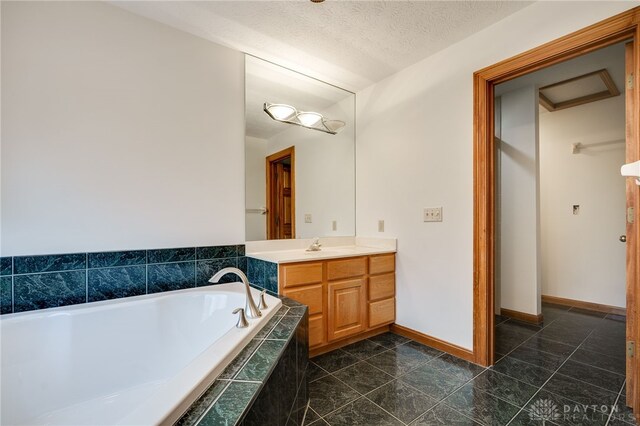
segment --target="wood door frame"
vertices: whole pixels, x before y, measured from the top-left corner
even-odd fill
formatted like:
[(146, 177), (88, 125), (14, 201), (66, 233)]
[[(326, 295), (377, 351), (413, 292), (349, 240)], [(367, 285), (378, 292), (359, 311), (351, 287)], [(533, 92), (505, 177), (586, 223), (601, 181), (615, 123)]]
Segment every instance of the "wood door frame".
[(295, 146), (289, 147), (266, 157), (266, 163), (265, 167), (266, 173), (266, 191), (267, 223), (267, 240), (272, 238), (270, 225), (271, 217), (272, 196), (271, 191), (271, 168), (272, 164), (281, 161), (289, 156), (291, 160), (291, 204), (292, 226), (292, 239), (295, 239), (295, 224), (296, 220), (295, 211)]
[[(634, 40), (634, 55), (636, 59), (633, 65), (635, 80), (632, 90), (626, 90), (627, 96), (632, 95), (635, 114), (631, 114), (631, 123), (627, 123), (627, 150), (635, 153), (636, 159), (640, 158), (640, 149), (636, 136), (640, 127), (638, 109), (640, 105), (638, 83), (640, 72), (640, 41), (640, 7), (636, 7), (590, 26), (475, 72), (474, 77), (474, 161), (473, 166), (474, 186), (473, 301), (473, 350), (476, 363), (487, 366), (494, 363), (494, 327), (495, 207), (495, 188), (494, 87), (498, 84), (625, 40)], [(638, 263), (627, 260), (627, 273), (636, 284), (630, 291), (634, 295), (638, 290)], [(627, 243), (637, 259), (640, 253), (638, 225), (634, 236), (627, 235)], [(626, 401), (631, 405), (640, 408), (640, 392), (627, 393), (634, 396)], [(638, 207), (638, 190), (636, 186), (634, 204)], [(638, 327), (633, 334), (638, 342)], [(639, 370), (634, 366), (636, 379)]]

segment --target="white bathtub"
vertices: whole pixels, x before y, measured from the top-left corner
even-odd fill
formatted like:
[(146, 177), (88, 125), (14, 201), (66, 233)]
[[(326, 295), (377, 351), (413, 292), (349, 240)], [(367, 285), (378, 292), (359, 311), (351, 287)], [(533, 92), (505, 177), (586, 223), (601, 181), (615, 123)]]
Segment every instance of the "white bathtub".
[[(237, 315), (232, 315), (232, 310), (245, 305), (244, 286), (240, 283), (232, 283), (38, 311), (5, 315), (0, 320), (1, 366), (0, 425), (89, 425), (100, 424), (147, 425), (173, 422), (222, 371), (281, 305), (280, 299), (269, 296), (267, 308), (259, 320), (250, 320), (249, 328), (239, 329), (235, 327)], [(258, 290), (252, 289), (256, 301)]]

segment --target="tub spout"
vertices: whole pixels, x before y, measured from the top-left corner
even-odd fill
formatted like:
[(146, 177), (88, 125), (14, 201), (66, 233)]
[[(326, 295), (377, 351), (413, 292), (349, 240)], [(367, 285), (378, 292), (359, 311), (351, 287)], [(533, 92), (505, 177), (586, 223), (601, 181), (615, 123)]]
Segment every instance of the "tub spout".
[(234, 267), (228, 267), (222, 269), (212, 276), (208, 281), (212, 283), (217, 283), (222, 277), (228, 273), (234, 274), (240, 278), (243, 283), (245, 287), (246, 295), (246, 299), (245, 312), (249, 318), (256, 318), (261, 317), (261, 312), (257, 307), (252, 296), (251, 295), (251, 291), (248, 279), (244, 273), (240, 270)]

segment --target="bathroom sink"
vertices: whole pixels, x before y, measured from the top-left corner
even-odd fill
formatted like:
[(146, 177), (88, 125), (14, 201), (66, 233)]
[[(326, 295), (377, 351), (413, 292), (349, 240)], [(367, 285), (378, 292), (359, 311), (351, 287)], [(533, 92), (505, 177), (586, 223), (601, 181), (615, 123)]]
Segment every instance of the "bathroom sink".
[(318, 257), (329, 256), (337, 256), (354, 253), (354, 248), (333, 248), (329, 249), (322, 249), (319, 251), (305, 251), (305, 255)]

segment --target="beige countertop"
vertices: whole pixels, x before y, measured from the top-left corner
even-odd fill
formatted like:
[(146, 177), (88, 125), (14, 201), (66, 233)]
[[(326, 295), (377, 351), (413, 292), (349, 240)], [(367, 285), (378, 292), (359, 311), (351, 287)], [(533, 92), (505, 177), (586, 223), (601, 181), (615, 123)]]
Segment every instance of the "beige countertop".
[(305, 251), (313, 239), (303, 240), (289, 240), (290, 242), (283, 240), (278, 240), (273, 243), (267, 242), (247, 243), (247, 257), (275, 263), (286, 263), (343, 258), (359, 256), (382, 254), (396, 252), (396, 239), (388, 239), (349, 237), (347, 238), (319, 238), (322, 246), (320, 251)]

